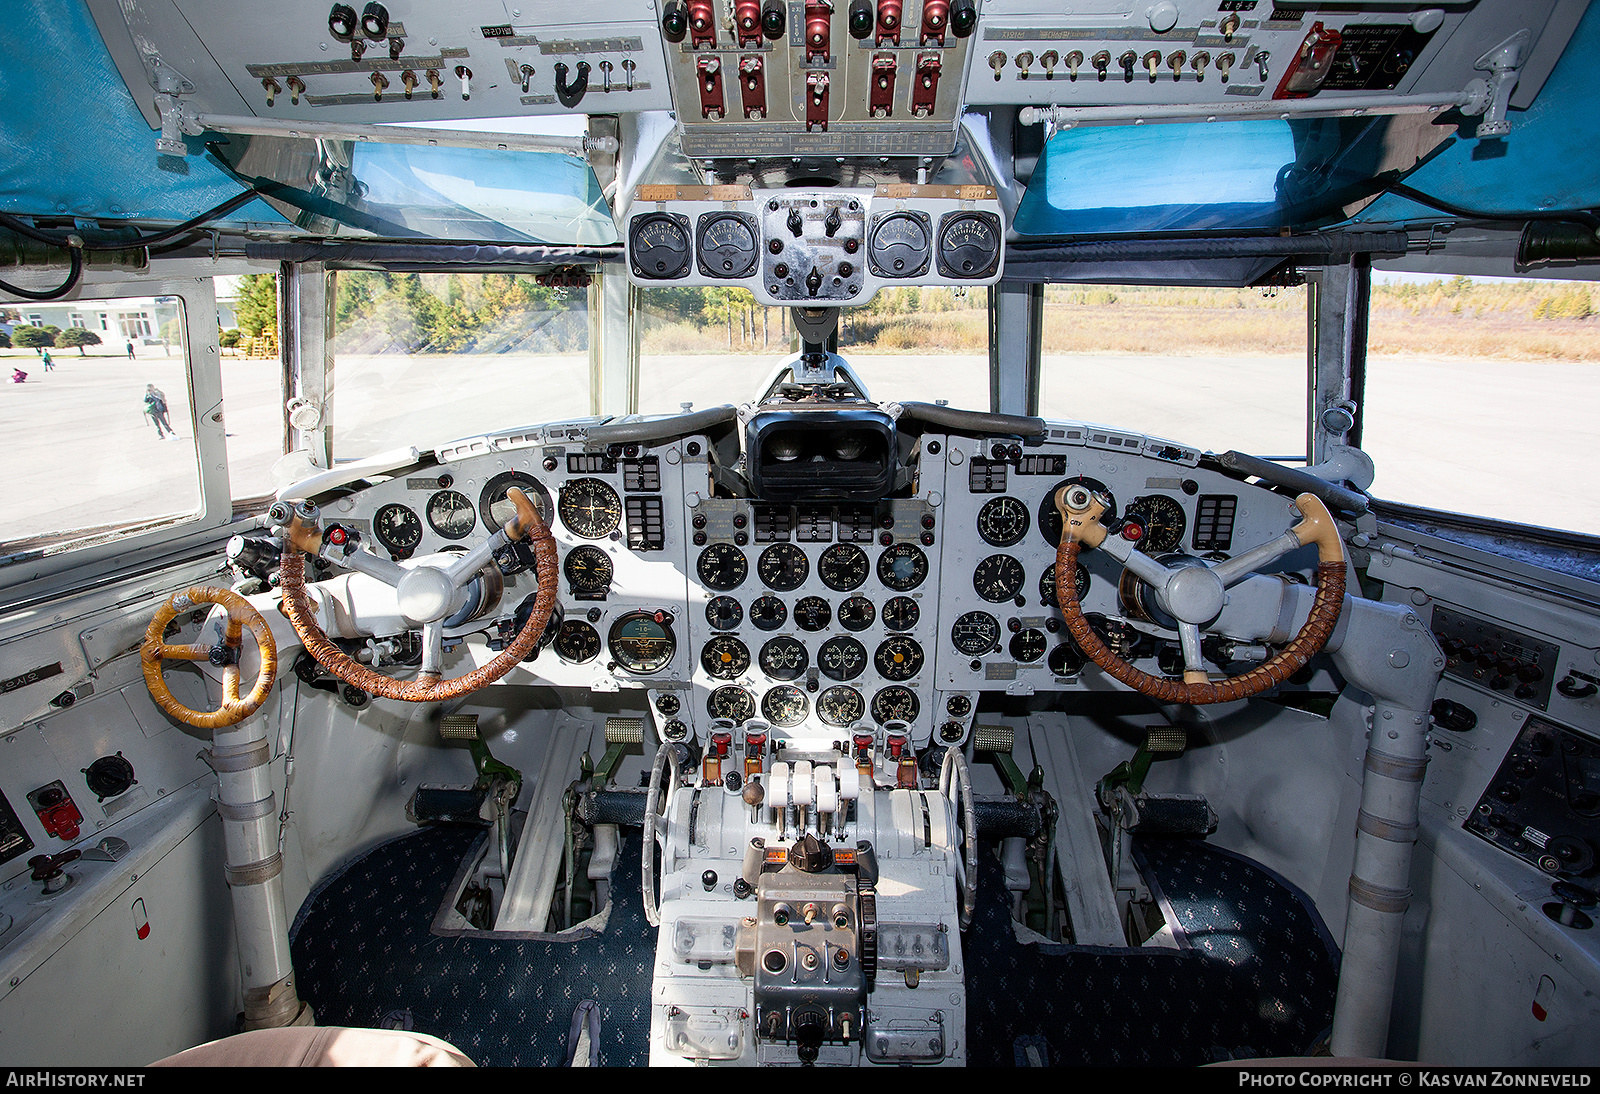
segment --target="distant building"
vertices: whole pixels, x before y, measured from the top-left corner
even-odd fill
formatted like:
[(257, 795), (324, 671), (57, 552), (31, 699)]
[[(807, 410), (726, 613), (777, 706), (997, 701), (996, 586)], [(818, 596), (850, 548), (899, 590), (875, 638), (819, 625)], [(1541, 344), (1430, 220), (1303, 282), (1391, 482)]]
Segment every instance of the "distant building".
[(19, 303), (13, 308), (20, 316), (18, 324), (45, 327), (54, 326), (62, 330), (76, 327), (87, 329), (99, 335), (103, 344), (109, 345), (130, 340), (140, 344), (159, 344), (162, 340), (161, 331), (167, 323), (179, 317), (180, 307), (177, 297), (149, 297), (99, 301)]

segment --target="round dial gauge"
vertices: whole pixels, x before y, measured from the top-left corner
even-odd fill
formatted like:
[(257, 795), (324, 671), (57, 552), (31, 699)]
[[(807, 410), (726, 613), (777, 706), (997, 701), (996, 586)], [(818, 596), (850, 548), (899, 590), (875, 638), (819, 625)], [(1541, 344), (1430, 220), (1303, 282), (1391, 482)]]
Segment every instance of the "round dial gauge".
[(840, 604), (838, 611), (838, 623), (848, 631), (858, 632), (864, 630), (871, 626), (875, 620), (876, 610), (871, 601), (863, 597), (858, 596), (848, 598)]
[(787, 609), (781, 599), (770, 595), (763, 595), (751, 603), (750, 610), (750, 618), (752, 625), (761, 630), (769, 631), (778, 629), (783, 626), (787, 618)]
[(817, 660), (820, 671), (831, 680), (846, 681), (854, 679), (864, 671), (867, 661), (867, 654), (863, 645), (854, 638), (846, 636), (836, 636), (829, 639), (819, 648)]
[(1139, 549), (1148, 553), (1166, 552), (1175, 550), (1181, 545), (1187, 525), (1186, 515), (1180, 503), (1166, 495), (1149, 495), (1132, 500), (1124, 512), (1125, 517), (1140, 517), (1147, 532), (1138, 545)]
[(615, 490), (605, 482), (592, 478), (581, 478), (570, 481), (563, 486), (560, 493), (559, 510), (561, 520), (575, 534), (583, 538), (594, 539), (603, 538), (619, 527), (622, 514), (622, 503)]
[(920, 645), (910, 637), (898, 635), (889, 638), (879, 645), (874, 657), (874, 665), (879, 675), (887, 680), (902, 681), (910, 679), (919, 672), (924, 660), (924, 654)]
[(532, 502), (541, 519), (548, 527), (552, 520), (553, 509), (549, 493), (543, 485), (531, 476), (515, 471), (506, 471), (490, 478), (480, 493), (479, 512), (485, 526), (492, 531), (500, 529), (515, 516), (515, 507), (507, 498), (507, 491), (513, 487), (520, 487)]
[(1020, 562), (1010, 555), (997, 554), (984, 559), (975, 568), (973, 576), (974, 588), (983, 599), (992, 603), (1000, 603), (1014, 598), (1021, 589), (1025, 580), (1025, 572)]
[(373, 532), (379, 543), (399, 559), (408, 558), (420, 543), (422, 536), (422, 524), (417, 514), (405, 505), (389, 504), (378, 509), (373, 519)]
[(792, 543), (777, 543), (766, 548), (758, 559), (757, 570), (760, 580), (769, 588), (780, 591), (792, 591), (804, 583), (810, 572), (809, 562), (803, 550)]
[(732, 635), (717, 635), (705, 644), (701, 657), (702, 666), (708, 675), (720, 679), (735, 679), (748, 670), (750, 665), (750, 653), (744, 643)]
[(972, 710), (972, 702), (966, 695), (955, 695), (947, 699), (946, 710), (949, 715), (956, 718), (963, 718)]
[(1062, 642), (1050, 651), (1047, 663), (1050, 670), (1055, 676), (1073, 676), (1079, 674), (1086, 663), (1084, 656), (1072, 642)]
[(926, 217), (910, 211), (898, 211), (876, 219), (870, 229), (867, 248), (870, 263), (874, 272), (881, 276), (893, 278), (905, 278), (920, 274), (928, 267), (931, 250), (931, 235)]
[(563, 570), (574, 593), (603, 593), (610, 587), (614, 573), (613, 564), (609, 556), (600, 548), (590, 545), (582, 545), (569, 552), (564, 561)]
[(793, 614), (796, 626), (802, 630), (810, 632), (820, 631), (828, 627), (832, 620), (832, 611), (827, 601), (820, 597), (808, 596), (795, 602)]
[(1053, 549), (1059, 545), (1061, 533), (1061, 519), (1055, 505), (1055, 498), (1063, 487), (1074, 484), (1083, 485), (1096, 494), (1106, 503), (1105, 511), (1100, 520), (1109, 527), (1117, 515), (1117, 505), (1115, 497), (1105, 485), (1097, 480), (1086, 476), (1076, 476), (1057, 483), (1047, 491), (1038, 508), (1038, 526), (1040, 532)]
[[(1056, 566), (1053, 562), (1045, 571), (1039, 582), (1039, 590), (1043, 607), (1059, 608), (1056, 591)], [(1088, 592), (1091, 582), (1090, 576), (1080, 559), (1079, 565), (1075, 566), (1074, 581), (1077, 598), (1081, 604)]]
[(994, 616), (987, 612), (979, 610), (966, 613), (956, 620), (951, 629), (951, 640), (956, 649), (969, 656), (978, 656), (992, 652), (998, 644), (1000, 635), (1000, 624)]
[(887, 587), (899, 591), (908, 591), (917, 587), (926, 579), (928, 572), (928, 560), (921, 548), (911, 543), (897, 543), (884, 550), (878, 558), (877, 572), (880, 582)]
[(798, 725), (805, 720), (809, 705), (805, 693), (798, 688), (791, 685), (779, 685), (766, 692), (761, 703), (762, 716), (772, 725), (786, 728)]
[(664, 280), (684, 277), (690, 270), (690, 244), (687, 218), (663, 212), (653, 212), (636, 216), (630, 221), (628, 233), (628, 250), (634, 272), (640, 277), (653, 280)]
[(969, 211), (950, 214), (941, 219), (937, 241), (938, 270), (942, 276), (961, 279), (983, 279), (993, 274), (999, 262), (1001, 251), (1001, 236), (998, 222), (993, 214)]
[(837, 685), (824, 690), (817, 698), (817, 710), (819, 717), (825, 724), (836, 727), (845, 727), (859, 722), (865, 716), (865, 702), (860, 693), (850, 686)]
[(1030, 663), (1038, 660), (1045, 655), (1046, 641), (1044, 633), (1036, 629), (1030, 628), (1021, 631), (1013, 636), (1009, 644), (1009, 650), (1012, 657), (1019, 662)]
[(675, 695), (671, 693), (659, 695), (655, 701), (655, 708), (662, 714), (670, 717), (677, 714), (681, 707), (680, 699)]
[(426, 515), (429, 524), (437, 534), (448, 539), (462, 539), (474, 532), (477, 522), (477, 516), (471, 501), (459, 492), (452, 490), (443, 490), (431, 496), (426, 507)]
[(748, 564), (743, 551), (729, 543), (713, 543), (705, 548), (697, 559), (696, 570), (701, 583), (708, 588), (720, 591), (732, 590), (741, 584), (747, 575)]
[(920, 617), (920, 608), (916, 601), (909, 597), (895, 596), (885, 603), (881, 613), (884, 626), (889, 631), (909, 631), (915, 627)]
[(707, 621), (713, 630), (728, 631), (737, 629), (744, 617), (744, 609), (737, 599), (727, 596), (717, 596), (708, 602), (705, 611)]
[(571, 663), (585, 663), (595, 658), (601, 651), (601, 640), (597, 631), (584, 620), (569, 620), (562, 622), (555, 639), (554, 648), (559, 657)]
[(871, 704), (871, 712), (874, 720), (880, 724), (886, 724), (892, 721), (898, 721), (910, 723), (915, 721), (920, 711), (920, 702), (914, 692), (904, 686), (894, 685), (882, 689), (876, 693)]
[(837, 591), (848, 591), (857, 588), (864, 583), (871, 569), (867, 555), (860, 547), (850, 543), (837, 543), (825, 549), (819, 557), (817, 566), (819, 576), (826, 586)]
[(671, 663), (676, 649), (676, 639), (665, 613), (634, 611), (625, 614), (617, 619), (610, 629), (608, 643), (611, 654), (619, 666), (634, 674), (647, 675), (661, 671)]
[(721, 686), (712, 691), (707, 700), (707, 712), (712, 719), (728, 719), (738, 726), (755, 716), (755, 702), (750, 693), (741, 687), (733, 686)]
[(1018, 499), (1008, 496), (1001, 496), (992, 499), (981, 508), (977, 518), (977, 530), (982, 539), (993, 546), (1006, 547), (1019, 543), (1025, 536), (1031, 524), (1030, 514), (1026, 506)]
[(730, 212), (720, 212), (700, 216), (697, 228), (697, 255), (701, 273), (714, 278), (740, 278), (753, 272), (759, 253), (755, 230), (743, 215)]
[(793, 637), (779, 636), (768, 641), (762, 646), (758, 656), (758, 662), (762, 670), (769, 678), (786, 681), (796, 679), (804, 673), (810, 662), (806, 647)]

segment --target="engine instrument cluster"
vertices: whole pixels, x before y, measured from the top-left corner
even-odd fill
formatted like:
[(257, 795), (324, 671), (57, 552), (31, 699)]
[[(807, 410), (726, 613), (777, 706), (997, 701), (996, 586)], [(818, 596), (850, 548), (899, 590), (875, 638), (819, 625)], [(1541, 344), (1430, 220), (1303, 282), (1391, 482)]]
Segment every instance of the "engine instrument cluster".
[(645, 185), (635, 188), (625, 236), (630, 278), (637, 284), (741, 285), (764, 304), (865, 304), (879, 288), (900, 284), (971, 286), (995, 284), (1003, 270), (1004, 228), (996, 192), (988, 186), (886, 184), (870, 189), (791, 189), (761, 192), (742, 185), (700, 186)]

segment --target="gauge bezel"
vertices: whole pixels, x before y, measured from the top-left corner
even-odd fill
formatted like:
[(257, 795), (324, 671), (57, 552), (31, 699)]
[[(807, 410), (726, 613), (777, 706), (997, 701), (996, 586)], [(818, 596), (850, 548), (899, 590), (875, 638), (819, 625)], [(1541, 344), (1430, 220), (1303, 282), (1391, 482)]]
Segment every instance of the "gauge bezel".
[[(780, 542), (767, 546), (757, 558), (756, 569), (758, 578), (765, 587), (778, 592), (791, 592), (801, 587), (810, 576), (811, 568), (810, 561), (803, 549), (792, 543)], [(784, 561), (776, 563), (780, 568), (780, 574), (787, 574), (782, 583), (770, 580), (764, 571), (769, 559), (785, 559), (792, 562), (796, 555), (802, 565), (797, 579)]]
[[(421, 544), (423, 533), (423, 520), (412, 508), (401, 503), (388, 503), (379, 508), (374, 514), (371, 525), (375, 540), (398, 559), (409, 558)], [(406, 545), (390, 539), (385, 533), (382, 522), (385, 514), (398, 511), (409, 515), (410, 523), (415, 528), (415, 541)]]
[(1083, 485), (1095, 492), (1103, 494), (1109, 503), (1099, 520), (1110, 529), (1117, 519), (1118, 509), (1115, 495), (1104, 483), (1083, 474), (1061, 480), (1047, 490), (1038, 507), (1036, 526), (1040, 534), (1052, 548), (1058, 547), (1061, 533), (1061, 517), (1055, 506), (1055, 497), (1063, 487), (1071, 485)]
[[(1001, 494), (988, 500), (980, 509), (976, 518), (976, 529), (980, 537), (985, 543), (998, 548), (1008, 548), (1020, 543), (1025, 539), (1033, 524), (1032, 516), (1026, 504), (1014, 496)], [(1021, 514), (1020, 530), (1011, 538), (993, 538), (985, 521), (992, 521), (994, 511), (1007, 503), (1017, 508)]]
[[(478, 524), (478, 513), (472, 501), (459, 491), (452, 489), (442, 489), (431, 495), (426, 503), (424, 514), (430, 528), (439, 536), (446, 539), (456, 541), (469, 537), (476, 531)], [(434, 508), (447, 496), (457, 498), (464, 504), (464, 510), (470, 514), (470, 524), (464, 531), (454, 532), (442, 529), (434, 517)]]
[[(715, 634), (703, 645), (700, 657), (700, 664), (705, 673), (715, 679), (732, 681), (737, 679), (750, 669), (751, 657), (748, 646), (734, 634)], [(712, 653), (714, 648), (725, 648), (731, 644), (736, 650), (733, 660), (726, 665), (710, 663), (707, 659)]]
[[(654, 618), (655, 612), (644, 610), (635, 610), (623, 614), (614, 621), (608, 632), (606, 643), (606, 648), (619, 666), (633, 675), (644, 676), (654, 675), (668, 668), (675, 658), (677, 640), (670, 621), (658, 621)], [(668, 647), (667, 655), (655, 667), (637, 667), (648, 662), (630, 663), (630, 659), (620, 653), (617, 646), (619, 632), (629, 623), (638, 619), (643, 619), (661, 628)]]
[[(752, 276), (760, 259), (762, 235), (758, 224), (754, 217), (737, 211), (723, 210), (700, 215), (696, 222), (694, 238), (695, 262), (701, 275), (718, 280), (734, 280)], [(742, 269), (731, 272), (714, 270), (706, 263), (704, 241), (707, 233), (719, 223), (731, 220), (742, 225), (750, 232), (752, 246), (748, 264)]]
[[(757, 655), (756, 663), (763, 675), (772, 680), (783, 682), (789, 682), (803, 677), (810, 665), (810, 654), (804, 643), (788, 635), (779, 635), (763, 643)], [(796, 667), (781, 669), (781, 673), (789, 673), (784, 675), (774, 671), (769, 665), (770, 651), (779, 646), (791, 645), (800, 651), (801, 661)]]
[[(840, 682), (847, 682), (858, 678), (866, 671), (870, 658), (864, 645), (857, 639), (849, 635), (833, 635), (818, 647), (816, 661), (819, 672), (828, 679)], [(832, 648), (844, 650), (853, 647), (860, 655), (860, 660), (853, 673), (846, 670), (830, 670), (825, 661), (825, 654)]]
[[(694, 267), (694, 249), (695, 237), (689, 218), (685, 215), (661, 211), (651, 211), (636, 215), (630, 219), (626, 236), (628, 261), (636, 277), (649, 281), (664, 281), (679, 280), (688, 276)], [(638, 262), (635, 243), (637, 236), (651, 224), (659, 221), (666, 221), (677, 227), (683, 237), (685, 254), (681, 269), (674, 273), (646, 272)]]
[[(585, 593), (590, 594), (604, 592), (610, 588), (615, 576), (615, 568), (611, 558), (604, 550), (592, 544), (582, 544), (569, 551), (562, 563), (563, 574), (567, 579), (573, 594)], [(573, 573), (573, 559), (585, 559), (596, 556), (603, 565), (604, 580), (581, 579)]]
[[(723, 542), (714, 542), (702, 549), (696, 560), (695, 567), (697, 576), (704, 587), (720, 593), (728, 592), (738, 588), (748, 576), (749, 566), (748, 560), (743, 550), (731, 543)], [(727, 585), (717, 584), (708, 578), (705, 571), (705, 563), (709, 557), (726, 558), (731, 567), (737, 559), (738, 578)]]
[[(834, 543), (819, 554), (816, 567), (819, 579), (828, 588), (838, 592), (850, 592), (860, 588), (866, 581), (873, 571), (872, 563), (866, 552), (855, 543)], [(859, 578), (852, 584), (834, 584), (834, 576), (840, 567), (847, 565), (836, 560), (845, 556), (850, 557), (852, 566), (859, 557), (861, 572)]]
[[(902, 683), (915, 678), (926, 664), (926, 652), (918, 641), (909, 635), (895, 634), (886, 638), (878, 646), (873, 655), (873, 665), (878, 675), (885, 680)], [(889, 668), (885, 666), (884, 657), (886, 650), (898, 644), (909, 644), (915, 654), (915, 658), (908, 658), (904, 667), (896, 667), (893, 662), (888, 662)]]
[[(1036, 628), (1025, 628), (1012, 636), (1007, 648), (1011, 657), (1021, 663), (1031, 664), (1043, 659), (1048, 651), (1048, 641), (1043, 631)], [(1023, 655), (1036, 646), (1037, 651), (1030, 657)]]
[[(810, 704), (805, 692), (800, 688), (788, 683), (781, 683), (767, 690), (762, 696), (760, 709), (763, 716), (771, 725), (781, 728), (792, 728), (804, 723), (810, 712)], [(780, 696), (787, 697), (791, 696), (798, 701), (800, 708), (799, 715), (782, 718), (776, 716), (771, 708), (771, 704)]]
[[(1188, 528), (1188, 516), (1182, 504), (1176, 499), (1164, 494), (1147, 494), (1135, 498), (1127, 503), (1123, 514), (1125, 518), (1136, 514), (1142, 517), (1146, 533), (1145, 537), (1136, 545), (1138, 549), (1148, 554), (1171, 552), (1181, 548)], [(1169, 535), (1163, 537), (1158, 535), (1145, 509), (1146, 506), (1169, 508), (1177, 514), (1176, 531), (1168, 527)]]
[[(796, 601), (790, 613), (798, 629), (812, 634), (826, 630), (833, 623), (834, 614), (832, 607), (825, 598), (817, 596), (806, 596)], [(814, 626), (802, 622), (801, 613), (802, 605), (820, 605), (822, 610), (819, 622)]]
[[(973, 569), (972, 582), (974, 590), (985, 603), (1000, 604), (1012, 602), (1026, 584), (1026, 569), (1017, 557), (1003, 553), (998, 553), (986, 557), (978, 562)], [(1009, 563), (1017, 569), (1018, 578), (1010, 592), (998, 599), (989, 596), (979, 584), (979, 574), (992, 564), (997, 566)]]
[[(893, 684), (877, 690), (869, 705), (869, 712), (877, 724), (884, 725), (891, 721), (903, 721), (909, 724), (915, 722), (920, 715), (920, 700), (914, 690), (901, 684)], [(879, 705), (889, 701), (890, 695), (894, 699), (899, 699), (903, 696), (910, 703), (910, 711), (908, 716), (901, 718), (886, 717)]]
[[(748, 614), (750, 625), (759, 630), (766, 632), (775, 631), (783, 627), (788, 620), (789, 614), (788, 608), (780, 597), (765, 593), (751, 602)], [(769, 603), (777, 604), (778, 613), (772, 619), (758, 615), (758, 607)]]
[[(959, 652), (969, 657), (975, 657), (992, 653), (999, 643), (1001, 628), (999, 621), (992, 613), (980, 609), (964, 613), (951, 624), (950, 639), (953, 647)], [(970, 626), (984, 625), (986, 630), (992, 629), (983, 620), (992, 625), (993, 637), (988, 640), (981, 649), (964, 646), (956, 637), (956, 628), (961, 626), (971, 620)], [(973, 620), (973, 616), (980, 616), (984, 619)]]
[[(850, 633), (859, 633), (870, 628), (877, 620), (877, 608), (868, 597), (860, 595), (854, 595), (841, 602), (835, 616), (838, 625)], [(853, 605), (858, 603), (864, 604), (867, 610), (865, 618), (854, 622), (846, 622), (844, 611), (847, 605)]]
[[(745, 609), (739, 600), (733, 597), (725, 595), (718, 595), (710, 599), (706, 604), (704, 614), (708, 626), (715, 632), (729, 632), (737, 630), (743, 623), (745, 618)], [(712, 609), (724, 602), (732, 604), (735, 610), (733, 623), (728, 626), (720, 626), (714, 620)]]
[[(755, 697), (745, 688), (737, 685), (726, 684), (713, 689), (708, 695), (706, 701), (706, 709), (708, 716), (714, 719), (724, 718), (739, 726), (755, 717), (757, 709)], [(741, 716), (719, 711), (716, 706), (720, 698), (734, 700), (734, 692), (742, 702), (740, 709), (747, 712)]]
[[(569, 479), (560, 488), (557, 510), (564, 527), (574, 535), (580, 538), (594, 540), (604, 539), (619, 528), (622, 520), (623, 503), (615, 488), (603, 480), (591, 477)], [(603, 511), (610, 522), (603, 527), (596, 525), (582, 525), (573, 519), (569, 512), (569, 500), (580, 491), (593, 491), (609, 497), (610, 501)]]
[[(1042, 573), (1038, 583), (1038, 589), (1042, 606), (1059, 609), (1059, 602), (1054, 594), (1056, 565), (1053, 561)], [(1092, 585), (1091, 577), (1086, 567), (1080, 563), (1075, 569), (1074, 576), (1077, 599), (1082, 604)]]
[[(979, 281), (991, 277), (998, 271), (1004, 252), (1004, 236), (999, 217), (993, 213), (976, 210), (959, 210), (944, 215), (940, 220), (933, 246), (937, 270), (940, 276), (959, 281)], [(945, 244), (948, 233), (965, 221), (977, 221), (986, 225), (994, 235), (996, 246), (993, 260), (983, 271), (959, 271), (945, 261)]]
[[(551, 645), (558, 657), (570, 664), (584, 664), (597, 658), (604, 646), (597, 630), (585, 620), (577, 619), (563, 620)], [(568, 650), (569, 635), (581, 635), (584, 643), (584, 649), (593, 650), (585, 656), (570, 656)]]
[[(874, 214), (870, 219), (865, 233), (863, 249), (866, 253), (870, 271), (875, 275), (884, 279), (901, 281), (920, 276), (926, 273), (931, 265), (936, 242), (931, 216), (922, 210), (897, 209), (886, 213)], [(916, 268), (900, 271), (886, 270), (879, 265), (873, 243), (875, 235), (880, 228), (891, 221), (901, 219), (912, 220), (919, 224), (926, 236), (926, 248), (922, 253), (921, 262)]]
[[(901, 595), (889, 598), (877, 613), (886, 631), (893, 633), (904, 633), (912, 631), (920, 621), (920, 607), (915, 598)], [(910, 613), (910, 620), (902, 625), (893, 625), (890, 621), (891, 607), (901, 606)]]
[[(876, 563), (876, 571), (879, 582), (887, 588), (899, 592), (908, 592), (917, 588), (925, 582), (930, 572), (930, 565), (926, 554), (916, 543), (900, 542), (890, 545), (881, 552)], [(908, 583), (903, 583), (896, 579), (892, 579), (892, 570), (888, 564), (891, 558), (908, 555), (914, 560), (916, 573), (913, 579)]]
[[(824, 724), (837, 728), (843, 728), (860, 722), (867, 715), (867, 702), (859, 690), (846, 684), (837, 684), (821, 691), (817, 697), (815, 705), (818, 717)], [(830, 716), (827, 708), (836, 700), (854, 702), (854, 717), (839, 719)]]

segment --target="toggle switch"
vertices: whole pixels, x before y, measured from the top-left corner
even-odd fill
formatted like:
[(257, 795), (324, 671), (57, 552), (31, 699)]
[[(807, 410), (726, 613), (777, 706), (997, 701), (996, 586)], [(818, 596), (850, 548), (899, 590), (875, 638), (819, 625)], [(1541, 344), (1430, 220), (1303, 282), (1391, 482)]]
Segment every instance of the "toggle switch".
[(877, 0), (876, 33), (875, 45), (880, 47), (886, 44), (900, 45), (900, 38), (902, 7), (902, 0)]
[(367, 44), (365, 40), (360, 38), (356, 38), (351, 40), (350, 44), (351, 48), (351, 58), (352, 62), (360, 62), (367, 48)]
[[(872, 62), (872, 82), (868, 105), (873, 118), (886, 118), (892, 115), (894, 91), (898, 63), (892, 54), (876, 54)], [(825, 223), (826, 234), (832, 237), (839, 225), (839, 215), (836, 207), (831, 210)]]
[(825, 132), (828, 126), (829, 92), (830, 79), (826, 72), (808, 72), (806, 82), (806, 115), (806, 124), (808, 133), (815, 128)]
[(270, 108), (274, 105), (276, 95), (282, 92), (282, 88), (275, 79), (268, 77), (262, 79), (261, 84), (264, 89), (267, 93), (267, 104)]
[(426, 69), (425, 75), (430, 85), (431, 97), (438, 100), (441, 96), (441, 78), (437, 69), (433, 68)]
[(305, 92), (306, 87), (303, 81), (297, 76), (291, 76), (287, 78), (286, 84), (290, 92), (292, 105), (298, 105), (300, 101), (300, 96)]
[(1084, 64), (1084, 54), (1078, 50), (1073, 50), (1068, 53), (1065, 58), (1065, 63), (1067, 67), (1069, 79), (1076, 81), (1079, 68)]
[(470, 99), (471, 94), (470, 81), (473, 75), (471, 69), (463, 65), (456, 65), (454, 72), (461, 85), (461, 96), (464, 101)]
[(1026, 80), (1029, 75), (1030, 68), (1034, 61), (1034, 56), (1032, 52), (1026, 50), (1017, 54), (1013, 60), (1020, 72), (1020, 78)]
[(375, 102), (381, 102), (383, 91), (388, 88), (389, 82), (382, 72), (373, 72), (370, 77), (370, 81), (373, 87), (373, 98)]
[(740, 59), (739, 63), (741, 100), (746, 119), (763, 119), (767, 111), (765, 99), (764, 76), (764, 62), (761, 56), (747, 56)]
[(1225, 41), (1231, 43), (1240, 26), (1240, 19), (1237, 13), (1228, 13), (1221, 21), (1219, 29)]
[(1269, 68), (1270, 52), (1263, 50), (1256, 54), (1254, 59), (1258, 70), (1259, 78), (1263, 83), (1267, 81), (1269, 73)]
[(1204, 72), (1210, 61), (1210, 53), (1203, 51), (1198, 51), (1190, 58), (1190, 66), (1195, 73), (1197, 80), (1203, 80), (1204, 76)]
[(1228, 82), (1231, 69), (1235, 63), (1236, 59), (1234, 54), (1230, 52), (1225, 52), (1217, 57), (1216, 62), (1216, 67), (1220, 75), (1222, 82)]
[(597, 66), (601, 72), (602, 76), (602, 93), (609, 93), (611, 90), (611, 74), (614, 68), (613, 63), (607, 59), (603, 59), (598, 62)]
[(988, 62), (994, 73), (995, 80), (999, 81), (1007, 62), (1007, 57), (1005, 53), (997, 50), (989, 55)]
[(391, 60), (399, 61), (403, 53), (405, 42), (403, 38), (396, 37), (389, 40), (389, 55)]
[(725, 117), (725, 110), (721, 82), (721, 61), (716, 55), (700, 57), (697, 63), (702, 119), (714, 118), (720, 120)]
[(1176, 50), (1167, 57), (1167, 64), (1172, 72), (1174, 81), (1181, 79), (1181, 73), (1187, 61), (1187, 56), (1184, 50)]
[[(401, 73), (400, 77), (404, 90), (404, 98), (410, 100), (419, 81), (414, 71), (407, 69)], [(531, 72), (524, 75), (523, 91), (527, 90), (526, 78)]]
[(1094, 55), (1092, 59), (1092, 65), (1097, 70), (1098, 78), (1102, 82), (1107, 78), (1109, 65), (1111, 60), (1109, 52), (1102, 49)]
[(1138, 55), (1132, 50), (1127, 50), (1118, 59), (1119, 65), (1123, 69), (1125, 82), (1131, 83), (1134, 77), (1134, 70), (1138, 62)]
[[(521, 86), (521, 91), (525, 94), (529, 93), (530, 89), (530, 82), (535, 73), (535, 69), (530, 65), (524, 64), (520, 66)], [(412, 84), (416, 83), (414, 75), (411, 80)], [(410, 91), (408, 86), (407, 95), (408, 99), (410, 96)]]
[[(932, 52), (918, 55), (915, 79), (913, 84), (911, 109), (914, 117), (922, 118), (931, 115), (935, 110), (938, 86), (942, 70), (942, 60), (938, 54)], [(853, 252), (854, 240), (846, 240), (846, 249)]]
[(1149, 75), (1149, 80), (1153, 83), (1157, 81), (1159, 67), (1163, 59), (1159, 51), (1151, 50), (1143, 58), (1143, 63)]
[(1053, 79), (1055, 69), (1060, 61), (1060, 57), (1056, 50), (1046, 50), (1039, 58), (1040, 63), (1045, 72), (1045, 78), (1049, 80)]

